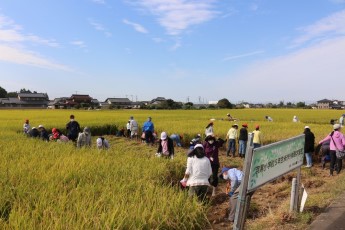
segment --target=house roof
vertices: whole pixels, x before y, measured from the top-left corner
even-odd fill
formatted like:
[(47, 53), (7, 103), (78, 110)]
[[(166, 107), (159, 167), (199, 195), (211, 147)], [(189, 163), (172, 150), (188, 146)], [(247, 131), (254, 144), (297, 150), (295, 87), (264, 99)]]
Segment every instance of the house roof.
[(41, 93), (18, 93), (18, 98), (39, 98), (46, 99), (48, 98), (47, 94)]
[(70, 98), (73, 99), (77, 99), (75, 98), (80, 99), (91, 99), (93, 98), (88, 95), (73, 94), (72, 95)]
[(104, 101), (106, 102), (109, 101), (107, 102), (114, 103), (120, 103), (118, 102), (125, 103), (131, 103), (131, 101), (127, 98), (108, 98)]
[(327, 99), (324, 99), (317, 101), (317, 103), (332, 103), (332, 101)]

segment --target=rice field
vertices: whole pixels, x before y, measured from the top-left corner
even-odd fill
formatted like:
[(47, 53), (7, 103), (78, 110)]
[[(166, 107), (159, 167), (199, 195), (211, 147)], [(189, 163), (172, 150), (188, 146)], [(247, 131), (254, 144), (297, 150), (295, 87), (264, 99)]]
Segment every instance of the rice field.
[[(156, 147), (147, 146), (138, 142), (112, 136), (106, 137), (110, 140), (111, 150), (101, 152), (94, 147), (90, 149), (76, 149), (72, 143), (63, 144), (52, 142), (45, 142), (24, 137), (21, 132), (24, 119), (29, 119), (32, 126), (44, 125), (48, 131), (55, 127), (64, 130), (70, 114), (74, 114), (81, 127), (89, 126), (94, 134), (93, 145), (97, 135), (103, 132), (116, 132), (109, 126), (118, 128), (125, 127), (129, 116), (133, 116), (141, 126), (148, 116), (152, 117), (157, 133), (165, 131), (169, 134), (176, 133), (182, 134), (186, 143), (197, 133), (204, 134), (204, 130), (210, 119), (215, 119), (214, 124), (215, 135), (223, 139), (232, 124), (248, 123), (250, 132), (259, 123), (266, 144), (301, 134), (305, 125), (310, 126), (318, 141), (331, 131), (330, 119), (340, 118), (341, 111), (322, 110), (258, 109), (244, 110), (197, 110), (193, 111), (129, 110), (97, 111), (65, 110), (0, 110), (0, 229), (203, 229), (208, 225), (207, 214), (208, 206), (188, 198), (186, 192), (180, 190), (175, 183), (183, 176), (186, 159), (186, 149), (177, 149), (176, 157), (172, 160), (163, 159), (154, 157)], [(233, 122), (225, 121), (227, 112), (239, 119)], [(275, 121), (271, 122), (265, 121), (264, 115), (270, 115)], [(292, 123), (293, 115), (299, 116), (300, 122)]]

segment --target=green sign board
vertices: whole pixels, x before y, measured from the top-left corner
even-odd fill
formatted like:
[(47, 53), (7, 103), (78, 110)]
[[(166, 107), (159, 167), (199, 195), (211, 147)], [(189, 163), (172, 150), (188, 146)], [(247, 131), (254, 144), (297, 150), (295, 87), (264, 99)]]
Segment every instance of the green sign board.
[(286, 173), (291, 171), (303, 165), (305, 136), (304, 134), (299, 136), (286, 140), (271, 144), (260, 148), (254, 149), (253, 154), (249, 175), (248, 187), (247, 191), (250, 192), (267, 183)]

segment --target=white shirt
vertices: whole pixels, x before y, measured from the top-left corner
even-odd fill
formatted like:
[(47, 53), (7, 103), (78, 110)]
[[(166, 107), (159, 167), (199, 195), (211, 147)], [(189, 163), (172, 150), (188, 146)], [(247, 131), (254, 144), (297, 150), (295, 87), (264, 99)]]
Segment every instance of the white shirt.
[(135, 120), (131, 120), (130, 123), (130, 130), (137, 130), (138, 128), (138, 124)]
[(201, 158), (197, 158), (196, 156), (192, 157), (188, 157), (187, 162), (187, 168), (185, 174), (189, 175), (187, 182), (187, 186), (210, 185), (208, 180), (209, 178), (212, 174), (212, 170), (210, 162), (208, 158), (206, 157)]
[(24, 123), (23, 128), (24, 133), (28, 133), (30, 129), (30, 124)]
[(130, 123), (127, 123), (126, 128), (127, 126), (127, 130), (129, 130), (131, 126), (130, 127)]
[(228, 170), (228, 178), (230, 179), (231, 183), (231, 191), (234, 192), (240, 184), (242, 180), (243, 174), (243, 172), (242, 171), (235, 168), (232, 168)]
[(98, 149), (103, 149), (101, 148), (108, 149), (110, 147), (109, 142), (105, 139), (104, 138), (103, 142), (101, 138), (97, 138), (96, 143)]
[(237, 137), (237, 128), (236, 130), (233, 126), (232, 128), (230, 128), (227, 134), (227, 138), (232, 139), (236, 139)]

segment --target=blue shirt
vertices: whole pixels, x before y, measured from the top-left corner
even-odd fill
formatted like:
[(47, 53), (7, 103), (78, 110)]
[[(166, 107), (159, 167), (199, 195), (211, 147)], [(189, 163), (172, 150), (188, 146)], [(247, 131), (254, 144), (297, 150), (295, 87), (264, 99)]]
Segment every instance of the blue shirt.
[(149, 131), (153, 132), (154, 130), (154, 126), (152, 122), (150, 121), (146, 121), (143, 126), (142, 130), (144, 131), (142, 132)]

